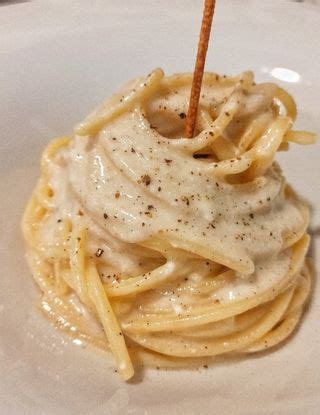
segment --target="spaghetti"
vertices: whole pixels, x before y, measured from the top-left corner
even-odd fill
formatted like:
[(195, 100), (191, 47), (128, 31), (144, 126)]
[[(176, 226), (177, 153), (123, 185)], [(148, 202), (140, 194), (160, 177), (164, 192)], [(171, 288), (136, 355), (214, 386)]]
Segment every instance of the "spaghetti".
[(285, 91), (272, 84), (255, 84), (250, 71), (233, 78), (204, 73), (194, 139), (183, 138), (183, 134), (192, 74), (180, 74), (166, 77), (160, 68), (146, 77), (133, 80), (78, 125), (73, 136), (54, 139), (43, 153), (40, 179), (25, 212), (22, 224), (27, 246), (27, 257), (35, 279), (42, 292), (40, 307), (58, 326), (77, 337), (111, 349), (123, 379), (130, 379), (133, 373), (132, 357), (148, 362), (151, 356), (163, 365), (184, 365), (221, 354), (252, 353), (277, 345), (293, 331), (300, 318), (310, 290), (310, 270), (305, 260), (309, 239), (306, 232), (309, 220), (308, 209), (286, 182), (274, 158), (277, 151), (286, 150), (290, 141), (302, 144), (314, 142), (315, 136), (308, 132), (291, 130), (296, 114), (295, 102)]

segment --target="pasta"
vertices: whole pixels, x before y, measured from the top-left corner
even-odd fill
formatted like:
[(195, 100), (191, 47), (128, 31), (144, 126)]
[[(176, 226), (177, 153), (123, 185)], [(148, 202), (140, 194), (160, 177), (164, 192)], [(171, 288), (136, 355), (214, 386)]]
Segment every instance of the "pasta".
[(286, 151), (290, 143), (309, 144), (316, 140), (313, 133), (292, 130), (297, 108), (289, 94), (274, 84), (255, 84), (251, 71), (232, 78), (206, 72), (204, 76), (194, 139), (183, 138), (183, 130), (192, 74), (179, 74), (167, 77), (160, 68), (148, 75), (131, 81), (76, 127), (73, 136), (54, 139), (43, 152), (40, 179), (24, 213), (22, 225), (27, 245), (27, 257), (35, 279), (42, 293), (40, 307), (55, 324), (79, 340), (91, 342), (102, 348), (110, 348), (123, 378), (128, 380), (134, 375), (133, 363), (140, 361), (169, 366), (195, 364), (219, 355), (253, 353), (275, 346), (289, 336), (299, 321), (311, 288), (311, 270), (305, 259), (309, 242), (307, 231), (309, 215), (307, 206), (286, 182), (278, 164), (274, 160), (277, 151)]

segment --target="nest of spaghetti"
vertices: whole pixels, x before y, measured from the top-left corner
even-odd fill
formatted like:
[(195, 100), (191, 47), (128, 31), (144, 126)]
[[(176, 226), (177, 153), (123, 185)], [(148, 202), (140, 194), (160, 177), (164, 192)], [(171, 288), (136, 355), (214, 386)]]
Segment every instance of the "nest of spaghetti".
[(297, 108), (290, 95), (273, 83), (255, 84), (250, 71), (233, 78), (210, 73), (204, 75), (194, 139), (183, 138), (192, 74), (179, 74), (167, 77), (160, 68), (147, 76), (131, 81), (76, 127), (73, 136), (54, 139), (43, 153), (40, 178), (23, 217), (23, 230), (27, 245), (27, 257), (35, 279), (42, 293), (40, 307), (54, 323), (81, 342), (90, 342), (102, 348), (111, 350), (124, 379), (129, 379), (134, 373), (133, 364), (144, 363), (161, 367), (200, 365), (219, 356), (254, 353), (277, 345), (290, 335), (300, 320), (311, 286), (310, 269), (305, 260), (309, 239), (306, 232), (309, 221), (308, 208), (288, 184), (274, 159), (277, 152), (288, 150), (290, 142), (306, 145), (315, 141), (313, 133), (292, 130)]

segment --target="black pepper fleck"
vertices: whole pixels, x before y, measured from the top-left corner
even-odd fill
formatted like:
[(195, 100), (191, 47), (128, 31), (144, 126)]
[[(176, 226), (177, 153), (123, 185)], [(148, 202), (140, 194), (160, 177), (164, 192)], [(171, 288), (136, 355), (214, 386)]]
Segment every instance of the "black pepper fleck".
[(138, 183), (143, 183), (147, 186), (150, 185), (151, 181), (151, 180), (150, 176), (146, 174), (147, 175), (142, 175), (140, 179), (139, 181), (138, 179)]
[(97, 257), (101, 257), (104, 252), (104, 250), (100, 248), (96, 251), (95, 256)]

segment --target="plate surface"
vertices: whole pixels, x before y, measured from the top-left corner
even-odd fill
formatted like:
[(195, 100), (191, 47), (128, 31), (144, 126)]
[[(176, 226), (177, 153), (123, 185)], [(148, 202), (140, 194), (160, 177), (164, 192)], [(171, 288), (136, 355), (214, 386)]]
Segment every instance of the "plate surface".
[[(192, 414), (201, 409), (201, 413), (238, 414), (316, 414), (320, 404), (319, 318), (320, 314), (320, 288), (316, 282), (310, 307), (299, 330), (286, 345), (264, 355), (217, 364), (206, 370), (172, 372), (147, 370), (131, 383), (123, 384), (113, 369), (113, 361), (110, 356), (87, 347), (78, 347), (62, 333), (53, 329), (34, 307), (34, 300), (38, 295), (24, 260), (24, 249), (19, 224), (23, 209), (38, 176), (41, 151), (50, 138), (70, 132), (73, 125), (84, 117), (90, 110), (127, 80), (161, 65), (167, 73), (192, 70), (202, 9), (202, 1), (187, 0), (171, 1), (71, 1), (7, 3), (0, 7), (0, 108), (0, 198), (0, 374), (0, 414), (78, 415), (121, 414)], [(316, 60), (320, 35), (320, 7), (290, 2), (252, 0), (240, 1), (223, 0), (218, 2), (206, 68), (221, 73), (235, 74), (247, 69), (255, 70), (257, 80), (278, 82), (295, 96), (299, 109), (297, 127), (317, 131), (320, 118), (319, 104), (320, 78)], [(311, 252), (314, 258), (319, 257), (320, 214), (319, 181), (319, 143), (314, 146), (306, 147), (292, 145), (289, 153), (283, 153), (278, 157), (289, 180), (311, 205), (313, 242)]]

